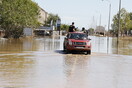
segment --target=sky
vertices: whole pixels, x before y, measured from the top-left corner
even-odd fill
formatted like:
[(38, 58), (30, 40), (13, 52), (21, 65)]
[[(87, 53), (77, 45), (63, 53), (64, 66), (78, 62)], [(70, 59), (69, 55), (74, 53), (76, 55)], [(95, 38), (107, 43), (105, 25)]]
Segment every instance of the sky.
[[(32, 0), (34, 1), (42, 8), (49, 13), (58, 14), (61, 19), (61, 23), (63, 24), (67, 24), (69, 25), (73, 22), (75, 23), (75, 27), (81, 28), (84, 27), (87, 29), (93, 27), (91, 28), (95, 28), (97, 24), (98, 25), (104, 26), (106, 29), (106, 31), (108, 26), (109, 10), (109, 6), (111, 2), (111, 24), (112, 22), (113, 17), (119, 10), (119, 0), (103, 0), (105, 1), (99, 0), (54, 0)], [(126, 9), (128, 12), (132, 12), (132, 0), (121, 0), (122, 4), (121, 3), (121, 7)], [(101, 21), (100, 19), (101, 17)]]

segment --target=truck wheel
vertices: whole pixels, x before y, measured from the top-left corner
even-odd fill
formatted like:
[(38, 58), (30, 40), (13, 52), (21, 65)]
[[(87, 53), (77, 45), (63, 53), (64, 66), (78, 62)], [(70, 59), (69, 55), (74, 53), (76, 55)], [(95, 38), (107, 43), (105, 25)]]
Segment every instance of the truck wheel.
[(86, 52), (87, 56), (89, 53), (91, 56), (91, 50), (90, 50)]
[(63, 50), (67, 55), (69, 52), (66, 48), (66, 46), (63, 46)]
[(66, 47), (64, 45), (63, 47), (63, 51), (65, 52), (66, 51)]

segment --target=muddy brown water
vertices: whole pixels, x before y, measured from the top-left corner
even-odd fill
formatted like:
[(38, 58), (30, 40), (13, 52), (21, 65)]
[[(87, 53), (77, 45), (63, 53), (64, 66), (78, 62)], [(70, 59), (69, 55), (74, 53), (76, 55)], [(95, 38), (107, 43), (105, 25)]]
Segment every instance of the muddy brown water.
[(125, 39), (125, 43), (123, 39), (121, 39), (119, 44), (117, 48), (116, 39), (117, 38), (109, 38), (109, 43), (107, 47), (107, 38), (105, 37), (94, 37), (90, 36), (92, 44), (92, 54), (90, 55), (86, 55), (82, 53), (66, 54), (63, 51), (63, 41), (64, 37), (63, 36), (61, 37), (42, 37), (32, 38), (10, 39), (5, 39), (1, 38), (0, 41), (0, 88), (132, 88), (132, 55), (132, 44), (131, 39)]

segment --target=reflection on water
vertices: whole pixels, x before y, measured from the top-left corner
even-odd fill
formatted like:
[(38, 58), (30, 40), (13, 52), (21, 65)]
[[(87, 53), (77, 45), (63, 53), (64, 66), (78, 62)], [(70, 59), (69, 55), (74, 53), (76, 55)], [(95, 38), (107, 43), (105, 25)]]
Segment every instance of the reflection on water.
[(114, 54), (128, 55), (132, 55), (132, 38), (124, 39), (120, 39), (118, 46), (117, 43), (117, 38), (115, 38), (109, 37), (109, 41), (107, 37), (102, 37), (90, 36), (90, 37), (92, 40), (92, 51), (95, 52), (107, 53)]
[(18, 52), (29, 51), (48, 51), (55, 50), (59, 48), (60, 48), (60, 42), (59, 37), (55, 38), (56, 37), (46, 37), (42, 38), (29, 38), (15, 39), (0, 39), (0, 53), (5, 53), (3, 52), (8, 53)]
[[(50, 60), (46, 58), (46, 56), (50, 56), (51, 57), (54, 50), (58, 50), (60, 47), (60, 37), (42, 37), (38, 38), (38, 37), (36, 38), (30, 38), (12, 39), (7, 39), (1, 38), (0, 41), (0, 88), (2, 87), (5, 88), (25, 88), (40, 88), (42, 87), (37, 87), (40, 83), (43, 84), (45, 83), (43, 82), (47, 82), (46, 80), (41, 82), (40, 78), (43, 78), (43, 75), (41, 76), (37, 74), (43, 69), (39, 69), (42, 67), (37, 68), (38, 66), (39, 59), (45, 59)], [(44, 71), (46, 71), (45, 69)], [(40, 80), (37, 80), (38, 79)]]
[(66, 81), (65, 88), (85, 88), (89, 86), (86, 86), (87, 82), (86, 77), (88, 73), (89, 68), (88, 65), (88, 60), (90, 59), (90, 55), (88, 58), (86, 55), (80, 55), (82, 56), (78, 55), (72, 55), (74, 56), (70, 55), (66, 55), (68, 56), (64, 56), (64, 72), (66, 76), (67, 80)]
[[(31, 79), (33, 83), (34, 81), (32, 79), (32, 75), (33, 77), (35, 72), (34, 65), (35, 63), (33, 58), (31, 57), (33, 56), (21, 55), (12, 55), (8, 54), (4, 55), (5, 54), (1, 55), (0, 56), (0, 87), (12, 87), (10, 88), (16, 87), (14, 88), (19, 87), (28, 87), (29, 83), (29, 79), (31, 82)], [(28, 59), (28, 58), (32, 58), (33, 59)]]
[[(117, 49), (118, 54), (127, 55), (132, 55), (132, 38), (121, 38), (118, 45), (116, 43), (114, 47), (113, 45), (113, 48)], [(115, 41), (113, 38), (113, 42), (116, 42), (116, 38)], [(114, 54), (114, 49), (113, 52)]]
[[(0, 39), (0, 88), (55, 88), (132, 88), (131, 81), (132, 83), (132, 67), (132, 61), (131, 56), (116, 55), (100, 54), (103, 53), (110, 53), (117, 54), (132, 55), (132, 43), (131, 39), (120, 39), (119, 45), (117, 47), (117, 42), (116, 38), (109, 38), (109, 46), (107, 46), (107, 38), (105, 37), (98, 37), (90, 36), (92, 44), (92, 55), (85, 55), (81, 53), (77, 54), (66, 54), (62, 51), (63, 47), (63, 42), (64, 36), (60, 36), (62, 37), (47, 37), (33, 38), (11, 39)], [(93, 53), (96, 52), (98, 53)]]
[(132, 71), (132, 61), (131, 56), (126, 56), (110, 55), (110, 56), (106, 54), (94, 54), (90, 56), (82, 55), (68, 55), (64, 56), (64, 73), (66, 74), (67, 80), (64, 88), (130, 88), (132, 87), (131, 83), (132, 79), (131, 69)]
[[(0, 53), (10, 53), (17, 52), (34, 51), (50, 51), (59, 50), (63, 50), (63, 44), (64, 36), (60, 36), (62, 37), (46, 37), (34, 38), (30, 38), (14, 39), (0, 39)], [(106, 53), (113, 54), (131, 55), (132, 55), (132, 38), (122, 39), (120, 39), (118, 46), (117, 43), (117, 39), (115, 38), (109, 37), (109, 42), (107, 37), (102, 37), (90, 36), (92, 44), (92, 52)]]

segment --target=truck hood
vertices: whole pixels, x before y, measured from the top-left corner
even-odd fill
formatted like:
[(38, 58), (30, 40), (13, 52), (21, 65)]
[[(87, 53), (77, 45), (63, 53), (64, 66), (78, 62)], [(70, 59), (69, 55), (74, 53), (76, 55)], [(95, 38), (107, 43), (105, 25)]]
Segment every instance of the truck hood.
[(69, 41), (76, 42), (89, 42), (91, 40), (81, 40), (73, 39), (69, 39)]

